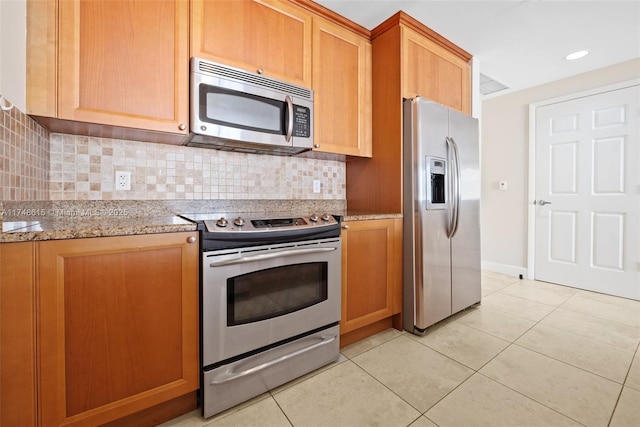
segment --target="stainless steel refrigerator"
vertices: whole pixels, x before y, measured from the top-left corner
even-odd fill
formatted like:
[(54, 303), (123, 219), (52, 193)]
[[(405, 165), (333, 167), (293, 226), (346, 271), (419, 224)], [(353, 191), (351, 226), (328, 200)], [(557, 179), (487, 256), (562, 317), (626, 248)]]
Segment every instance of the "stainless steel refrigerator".
[(478, 123), (476, 119), (424, 98), (417, 97), (403, 101), (403, 167), (404, 251), (403, 320), (405, 330), (421, 334), (430, 326), (481, 301), (479, 200), (480, 190)]

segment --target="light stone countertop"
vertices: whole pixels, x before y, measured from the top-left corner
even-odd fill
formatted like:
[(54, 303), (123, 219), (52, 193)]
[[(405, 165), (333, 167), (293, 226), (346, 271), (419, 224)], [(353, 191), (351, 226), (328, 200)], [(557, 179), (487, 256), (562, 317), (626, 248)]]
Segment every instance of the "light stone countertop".
[(87, 218), (65, 217), (53, 219), (37, 219), (26, 221), (2, 221), (2, 232), (0, 236), (0, 242), (14, 242), (71, 239), (80, 238), (149, 234), (188, 231), (196, 231), (196, 224), (175, 216), (165, 217), (99, 217)]
[(345, 214), (342, 221), (360, 221), (367, 220), (390, 219), (403, 218), (403, 215), (400, 213), (395, 213), (391, 214), (387, 213), (375, 213), (353, 212), (347, 211), (346, 216)]
[(326, 212), (343, 217), (343, 221), (354, 221), (396, 218), (401, 218), (402, 214), (383, 214), (346, 211), (346, 202), (339, 200), (226, 200), (220, 201), (211, 200), (207, 201), (48, 201), (0, 202), (0, 223), (2, 227), (0, 242), (18, 242), (96, 237), (149, 234), (188, 231), (196, 231), (196, 224), (177, 216), (182, 213), (248, 212), (284, 212), (298, 214), (307, 214), (311, 212)]

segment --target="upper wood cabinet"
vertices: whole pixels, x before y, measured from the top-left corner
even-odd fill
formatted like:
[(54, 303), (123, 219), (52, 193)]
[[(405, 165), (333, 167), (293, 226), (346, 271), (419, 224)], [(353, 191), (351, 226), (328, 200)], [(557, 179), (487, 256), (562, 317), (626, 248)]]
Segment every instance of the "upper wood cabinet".
[(471, 106), (470, 54), (401, 11), (372, 30), (373, 60), (372, 84), (373, 90), (373, 105), (372, 120), (374, 157), (370, 160), (354, 158), (347, 166), (346, 173), (347, 202), (350, 210), (386, 213), (399, 213), (403, 211), (402, 158), (403, 140), (402, 99), (418, 95), (470, 114)]
[(471, 81), (469, 60), (461, 57), (408, 27), (404, 26), (402, 30), (402, 58), (403, 64), (402, 93), (404, 98), (412, 98), (416, 96), (425, 97), (457, 110), (468, 113), (470, 112), (470, 87)]
[(372, 157), (371, 124), (371, 71), (372, 61), (370, 41), (359, 35), (327, 20), (319, 18), (313, 18), (313, 64), (312, 87), (314, 91), (314, 142), (317, 146), (314, 151), (366, 157)]
[[(49, 2), (28, 0), (27, 107), (29, 114), (45, 118), (54, 118), (80, 122), (185, 135), (188, 133), (189, 93), (188, 47), (189, 1), (159, 1), (60, 0)], [(78, 126), (67, 130), (90, 133), (87, 127)]]
[(273, 78), (282, 80), (307, 87), (311, 87), (311, 49), (312, 17), (311, 13), (287, 1), (273, 0), (218, 0), (214, 1), (191, 0), (191, 56), (222, 63)]
[(194, 395), (199, 386), (198, 248), (196, 232), (94, 238), (38, 242), (37, 331), (39, 406), (40, 421), (42, 426), (75, 425), (102, 425), (186, 394)]

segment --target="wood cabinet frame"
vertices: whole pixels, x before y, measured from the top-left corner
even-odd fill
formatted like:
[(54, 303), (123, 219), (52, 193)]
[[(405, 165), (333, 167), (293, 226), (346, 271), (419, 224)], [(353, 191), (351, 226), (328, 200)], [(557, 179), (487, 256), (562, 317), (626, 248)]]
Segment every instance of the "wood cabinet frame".
[[(268, 77), (307, 87), (311, 87), (312, 25), (312, 14), (292, 2), (279, 0), (250, 0), (236, 1), (232, 7), (225, 8), (221, 1), (220, 17), (232, 31), (223, 31), (218, 34), (206, 35), (207, 29), (217, 30), (220, 26), (218, 22), (206, 22), (205, 9), (208, 0), (191, 0), (190, 56), (218, 62), (250, 72), (263, 74)], [(267, 24), (271, 23), (274, 27), (272, 31), (266, 31), (262, 34), (234, 34), (233, 30), (242, 29), (245, 20), (258, 19), (257, 24), (268, 18)], [(293, 23), (300, 26), (301, 32), (287, 45), (285, 35), (291, 33)], [(287, 61), (291, 62), (296, 72), (288, 72)], [(220, 50), (208, 49), (207, 44)], [(217, 15), (210, 15), (210, 18), (217, 18)], [(296, 47), (290, 46), (295, 41)], [(234, 18), (237, 24), (234, 28)], [(223, 11), (229, 13), (224, 16)], [(272, 52), (266, 53), (271, 48)], [(255, 32), (255, 28), (250, 29)]]
[[(406, 70), (410, 63), (406, 57), (406, 41), (409, 36), (424, 43), (425, 49), (432, 48), (433, 54), (465, 67), (463, 80), (455, 81), (463, 88), (457, 91), (461, 99), (456, 104), (461, 105), (464, 113), (470, 114), (471, 105), (470, 54), (401, 11), (372, 30), (373, 56), (373, 156), (371, 160), (355, 158), (348, 164), (346, 172), (346, 186), (349, 209), (354, 211), (388, 213), (401, 213), (403, 209), (402, 199), (403, 195), (402, 175), (403, 123), (402, 99), (408, 73), (415, 73), (422, 70)], [(429, 77), (425, 70), (425, 79)]]
[[(372, 157), (372, 126), (371, 119), (372, 89), (371, 85), (372, 59), (371, 43), (363, 37), (332, 22), (314, 16), (313, 23), (313, 87), (315, 95), (314, 106), (315, 111), (314, 142), (317, 146), (314, 151), (364, 157)], [(324, 43), (341, 46), (329, 49)], [(345, 55), (341, 61), (336, 50)], [(354, 55), (347, 55), (348, 51), (353, 51)]]
[[(96, 69), (101, 69), (105, 64), (92, 53), (91, 42), (104, 47), (105, 43), (87, 36), (81, 41), (81, 0), (57, 0), (53, 1), (27, 0), (27, 113), (50, 131), (110, 138), (142, 140), (161, 143), (180, 144), (189, 131), (189, 55), (188, 48), (189, 0), (177, 0), (173, 3), (175, 17), (171, 34), (166, 37), (172, 42), (173, 59), (169, 73), (173, 73), (172, 86), (157, 93), (145, 93), (138, 97), (117, 85), (117, 79), (107, 78), (113, 89), (98, 87), (95, 91), (90, 81), (82, 86), (81, 63), (90, 64)], [(165, 63), (156, 64), (134, 58), (118, 58), (119, 52), (109, 52), (116, 58), (108, 63), (131, 68), (122, 75), (138, 76), (132, 82), (146, 81), (145, 73), (149, 74), (148, 82), (154, 82), (154, 66), (168, 67)], [(149, 100), (159, 96), (166, 110), (161, 113)], [(138, 113), (136, 105), (152, 107)], [(93, 106), (83, 105), (82, 99), (92, 100)], [(146, 17), (137, 14), (137, 18), (144, 21)], [(162, 32), (164, 28), (155, 28), (156, 33)], [(150, 20), (148, 25), (154, 25), (156, 21)], [(108, 105), (116, 105), (112, 112)], [(143, 30), (135, 27), (131, 31)]]
[[(41, 425), (101, 425), (196, 391), (199, 384), (198, 245), (186, 242), (189, 237), (198, 237), (192, 232), (48, 241), (39, 242), (37, 300), (37, 363), (39, 375), (38, 396)], [(67, 381), (76, 373), (68, 372), (65, 359), (76, 347), (80, 349), (90, 344), (93, 335), (87, 335), (83, 341), (77, 338), (67, 347), (67, 327), (74, 317), (69, 311), (78, 306), (69, 303), (68, 286), (73, 293), (78, 286), (91, 286), (90, 282), (74, 283), (72, 275), (69, 279), (65, 264), (75, 258), (90, 258), (98, 263), (117, 257), (121, 260), (129, 256), (136, 256), (145, 261), (144, 265), (154, 266), (153, 254), (158, 254), (171, 250), (171, 260), (175, 260), (178, 252), (181, 265), (164, 265), (162, 272), (169, 268), (175, 270), (182, 283), (168, 282), (173, 294), (180, 293), (180, 306), (173, 310), (173, 316), (180, 312), (179, 342), (167, 341), (167, 345), (178, 346), (179, 355), (176, 361), (181, 367), (172, 365), (172, 370), (179, 369), (174, 380), (95, 406), (88, 410), (77, 410), (85, 404), (67, 401), (67, 396), (77, 391), (67, 389)], [(108, 360), (86, 361), (101, 366), (121, 366), (129, 362), (127, 352), (137, 348), (124, 346), (120, 349), (110, 348), (109, 355), (114, 350), (122, 360), (117, 364), (110, 365)], [(101, 306), (98, 301), (98, 306), (110, 316), (109, 310), (114, 310), (116, 316), (121, 313), (118, 306)], [(96, 264), (98, 268), (118, 270), (116, 266)], [(112, 373), (111, 378), (126, 376), (126, 372)], [(124, 285), (114, 282), (114, 289), (127, 289)], [(150, 367), (145, 366), (144, 375), (149, 376)], [(131, 313), (131, 307), (125, 307), (122, 312)], [(139, 360), (139, 356), (132, 356), (131, 361)], [(136, 275), (141, 278), (144, 273), (140, 270)], [(77, 324), (72, 329), (80, 329)], [(150, 316), (144, 316), (147, 322)], [(136, 388), (128, 385), (124, 388)]]
[[(350, 221), (343, 224), (348, 227), (342, 234), (343, 253), (342, 258), (342, 297), (341, 334), (342, 346), (347, 345), (354, 341), (353, 336), (362, 339), (359, 335), (351, 335), (361, 329), (367, 330), (369, 326), (378, 324), (382, 330), (391, 326), (401, 328), (399, 319), (402, 309), (402, 218), (372, 220)], [(375, 254), (376, 259), (370, 258), (375, 250), (384, 250)], [(377, 268), (382, 268), (385, 274), (382, 274)], [(372, 282), (367, 282), (367, 277), (371, 278)], [(377, 332), (376, 327), (370, 333)], [(396, 315), (398, 319), (392, 319)]]
[(30, 242), (0, 244), (0, 370), (3, 376), (0, 385), (0, 426), (33, 426), (37, 425), (36, 373), (35, 354), (36, 350), (35, 305), (35, 244)]

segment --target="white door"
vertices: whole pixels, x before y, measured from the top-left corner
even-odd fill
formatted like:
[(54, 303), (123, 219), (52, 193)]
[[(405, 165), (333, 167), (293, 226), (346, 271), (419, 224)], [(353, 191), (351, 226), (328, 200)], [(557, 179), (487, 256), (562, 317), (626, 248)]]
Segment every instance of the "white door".
[(535, 235), (535, 279), (640, 300), (640, 85), (620, 89), (540, 107), (536, 109)]

